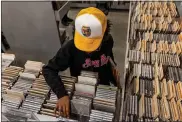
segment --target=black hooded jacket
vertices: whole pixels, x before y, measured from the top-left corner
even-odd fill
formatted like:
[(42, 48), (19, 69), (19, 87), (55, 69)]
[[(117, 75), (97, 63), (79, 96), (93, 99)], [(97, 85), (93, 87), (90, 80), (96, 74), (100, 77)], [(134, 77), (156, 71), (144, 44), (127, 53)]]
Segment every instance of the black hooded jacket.
[(45, 78), (46, 81), (58, 98), (60, 98), (66, 95), (67, 95), (67, 91), (65, 90), (63, 82), (62, 82), (60, 77), (58, 74), (59, 71), (63, 71), (67, 69), (69, 66), (71, 75), (76, 77), (81, 74), (79, 73), (83, 70), (88, 71), (98, 72), (99, 74), (99, 84), (104, 84), (109, 86), (110, 82), (116, 85), (116, 83), (113, 76), (111, 67), (111, 63), (109, 62), (109, 58), (112, 58), (114, 62), (114, 59), (112, 50), (113, 46), (113, 39), (111, 35), (107, 33), (105, 33), (105, 35), (102, 41), (102, 43), (99, 49), (91, 53), (87, 53), (80, 50), (76, 48), (74, 44), (74, 40), (71, 40), (63, 45), (59, 50), (55, 56), (50, 60), (49, 60), (48, 64), (43, 67), (43, 74)]

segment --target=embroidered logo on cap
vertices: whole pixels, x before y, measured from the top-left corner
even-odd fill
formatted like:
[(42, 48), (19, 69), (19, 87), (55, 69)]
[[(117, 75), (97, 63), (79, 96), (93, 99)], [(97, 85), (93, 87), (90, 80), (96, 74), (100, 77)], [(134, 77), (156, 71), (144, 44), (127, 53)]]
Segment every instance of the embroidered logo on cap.
[(84, 26), (82, 26), (82, 34), (87, 37), (89, 37), (91, 35), (91, 31), (90, 27)]

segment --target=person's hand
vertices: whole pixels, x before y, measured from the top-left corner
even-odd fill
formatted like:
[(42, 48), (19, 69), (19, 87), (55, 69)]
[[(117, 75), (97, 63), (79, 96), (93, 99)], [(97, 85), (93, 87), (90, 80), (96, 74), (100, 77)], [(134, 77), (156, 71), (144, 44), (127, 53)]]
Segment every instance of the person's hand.
[(56, 109), (57, 111), (58, 109), (60, 116), (62, 112), (63, 114), (63, 116), (69, 118), (69, 109), (70, 111), (69, 97), (67, 96), (63, 96), (65, 97), (60, 98), (57, 103), (56, 105), (55, 112), (56, 114)]

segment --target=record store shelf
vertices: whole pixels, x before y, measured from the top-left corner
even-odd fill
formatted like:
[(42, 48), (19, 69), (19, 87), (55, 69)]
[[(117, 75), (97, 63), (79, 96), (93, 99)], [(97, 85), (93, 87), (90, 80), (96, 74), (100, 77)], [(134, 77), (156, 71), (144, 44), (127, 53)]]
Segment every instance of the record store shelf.
[(127, 45), (126, 62), (125, 61), (126, 69), (125, 95), (120, 115), (120, 121), (182, 121), (182, 21), (175, 3), (173, 2), (145, 2), (130, 2), (129, 22), (128, 29)]

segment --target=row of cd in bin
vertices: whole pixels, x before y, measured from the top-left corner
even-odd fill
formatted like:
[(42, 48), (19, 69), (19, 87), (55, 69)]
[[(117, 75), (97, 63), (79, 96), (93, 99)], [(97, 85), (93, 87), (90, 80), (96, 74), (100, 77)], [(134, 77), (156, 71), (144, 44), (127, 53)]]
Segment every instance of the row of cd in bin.
[[(2, 103), (2, 105), (23, 110), (26, 111), (30, 111), (50, 116), (57, 116), (54, 112), (55, 105), (57, 101), (57, 97), (56, 96), (52, 91), (50, 92), (49, 93), (50, 89), (49, 87), (45, 81), (44, 77), (41, 75), (37, 78), (36, 79), (35, 74), (32, 74), (28, 72), (23, 72), (23, 68), (13, 66), (9, 66), (3, 73), (4, 77), (3, 81), (4, 81), (3, 87), (5, 87), (2, 97), (3, 98)], [(90, 76), (91, 72), (85, 72), (87, 73), (81, 72), (82, 76), (78, 77), (78, 83), (75, 82), (77, 82), (77, 78), (72, 77), (68, 76), (61, 76), (63, 82), (70, 98), (72, 98), (71, 103), (71, 112), (76, 114), (80, 114), (84, 116), (90, 116), (92, 109), (92, 108), (100, 110), (101, 114), (103, 112), (101, 111), (107, 112), (112, 114), (111, 120), (112, 118), (113, 120), (115, 110), (115, 106), (117, 89), (116, 87), (112, 87), (108, 86), (100, 85), (96, 88), (97, 80), (98, 80), (98, 76), (96, 77), (91, 75)], [(85, 81), (90, 81), (90, 87), (94, 87), (94, 90), (88, 91), (90, 89), (85, 89), (84, 84), (87, 88), (88, 83), (85, 83)], [(82, 111), (83, 105), (86, 110)], [(91, 118), (93, 119), (97, 119), (95, 116)], [(8, 74), (9, 75), (8, 79), (6, 74)], [(73, 93), (74, 89), (75, 91), (74, 96)], [(11, 81), (11, 84), (7, 84), (10, 82)], [(97, 88), (96, 93), (95, 92), (95, 88), (96, 90)], [(10, 80), (10, 81), (7, 81), (7, 79)], [(92, 107), (92, 103), (93, 103), (93, 107)], [(10, 86), (8, 87), (5, 86)], [(73, 99), (72, 97), (73, 94)]]

